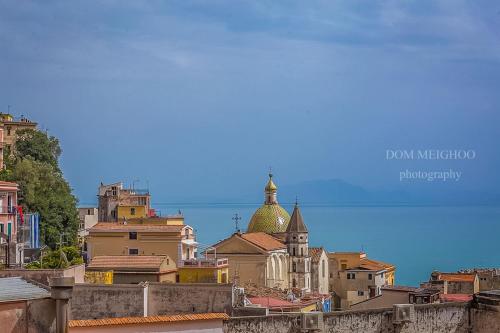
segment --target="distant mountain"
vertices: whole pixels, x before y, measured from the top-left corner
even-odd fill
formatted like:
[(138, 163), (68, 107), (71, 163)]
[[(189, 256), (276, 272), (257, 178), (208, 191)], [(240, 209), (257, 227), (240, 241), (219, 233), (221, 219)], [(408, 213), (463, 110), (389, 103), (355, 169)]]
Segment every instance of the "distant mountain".
[(481, 205), (495, 205), (500, 204), (500, 193), (484, 191), (478, 191), (464, 190), (460, 188), (460, 184), (446, 184), (434, 183), (424, 184), (419, 186), (412, 184), (399, 188), (395, 187), (389, 190), (371, 189), (367, 189), (360, 186), (354, 185), (339, 179), (331, 179), (327, 180), (320, 180), (308, 181), (290, 185), (282, 185), (279, 189), (280, 202), (294, 202), (297, 195), (300, 202), (304, 204), (361, 205)]
[[(319, 180), (307, 181), (294, 184), (278, 184), (278, 198), (280, 203), (285, 204), (294, 203), (297, 196), (300, 204), (319, 205), (500, 205), (500, 193), (495, 192), (463, 190), (458, 183), (443, 184), (439, 183), (408, 184), (404, 186), (387, 189), (369, 189), (349, 183), (340, 179)], [(263, 194), (261, 190), (250, 193), (240, 192), (223, 195), (205, 195), (181, 196), (170, 194), (152, 203), (160, 205), (164, 204), (177, 206), (177, 204), (198, 206), (206, 204), (210, 206), (232, 204), (236, 205), (247, 204), (260, 204), (264, 201)]]

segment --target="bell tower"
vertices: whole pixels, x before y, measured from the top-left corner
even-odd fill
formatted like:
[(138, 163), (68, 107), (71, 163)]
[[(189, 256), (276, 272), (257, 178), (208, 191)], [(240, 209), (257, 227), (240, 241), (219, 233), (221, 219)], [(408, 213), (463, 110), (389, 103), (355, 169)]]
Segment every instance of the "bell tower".
[(311, 289), (311, 260), (308, 249), (308, 231), (304, 223), (298, 204), (296, 203), (288, 226), (286, 232), (286, 243), (289, 256), (289, 279), (290, 287), (302, 289), (309, 292)]

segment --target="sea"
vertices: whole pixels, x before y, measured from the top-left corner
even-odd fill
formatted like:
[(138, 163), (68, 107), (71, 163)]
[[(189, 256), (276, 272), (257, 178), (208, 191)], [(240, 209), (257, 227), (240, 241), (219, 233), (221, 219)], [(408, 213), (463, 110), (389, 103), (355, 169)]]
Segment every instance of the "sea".
[[(417, 286), (422, 282), (427, 281), (432, 271), (454, 272), (460, 269), (493, 267), (500, 268), (500, 206), (354, 206), (302, 205), (301, 211), (309, 232), (310, 246), (323, 247), (329, 251), (363, 251), (371, 258), (396, 265), (396, 285)], [(191, 225), (195, 230), (200, 248), (207, 247), (231, 235), (236, 229), (235, 214), (238, 214), (238, 227), (243, 233), (253, 213), (261, 204), (170, 204), (156, 205), (163, 214), (174, 214), (180, 210), (185, 218), (185, 223)], [(294, 204), (282, 204), (291, 214)]]

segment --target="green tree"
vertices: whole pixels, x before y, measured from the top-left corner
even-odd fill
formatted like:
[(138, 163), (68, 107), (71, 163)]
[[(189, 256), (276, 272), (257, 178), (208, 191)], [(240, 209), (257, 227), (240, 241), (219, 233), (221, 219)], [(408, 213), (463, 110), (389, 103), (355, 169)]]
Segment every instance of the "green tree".
[(34, 160), (46, 163), (59, 170), (58, 163), (58, 159), (61, 153), (61, 150), (58, 139), (53, 136), (48, 136), (48, 134), (37, 130), (29, 129), (24, 129), (16, 132), (16, 139), (14, 156), (17, 158), (28, 158), (30, 157)]
[(63, 233), (67, 235), (66, 239), (72, 245), (77, 243), (78, 216), (76, 207), (77, 199), (72, 195), (70, 187), (59, 168), (57, 159), (61, 152), (57, 138), (50, 137), (45, 133), (31, 130), (23, 130), (16, 133), (18, 140), (11, 154), (5, 157), (7, 168), (0, 173), (0, 180), (17, 182), (20, 187), (19, 203), (24, 206), (25, 210), (40, 213), (41, 220), (40, 229), (41, 241), (54, 249), (59, 241), (59, 237)]
[(80, 254), (78, 248), (71, 246), (63, 247), (59, 249), (50, 251), (41, 256), (40, 260), (32, 262), (26, 265), (26, 268), (31, 269), (46, 268), (53, 269), (62, 268), (66, 268), (72, 265), (78, 265), (83, 263), (83, 259)]

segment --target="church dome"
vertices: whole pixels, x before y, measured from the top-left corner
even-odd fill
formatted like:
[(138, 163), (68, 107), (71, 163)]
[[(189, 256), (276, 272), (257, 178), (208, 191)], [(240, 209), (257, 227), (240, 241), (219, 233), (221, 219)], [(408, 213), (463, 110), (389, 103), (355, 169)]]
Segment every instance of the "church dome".
[(277, 197), (277, 187), (272, 180), (272, 174), (269, 174), (269, 180), (265, 188), (265, 203), (255, 211), (249, 223), (247, 230), (248, 233), (257, 232), (275, 233), (286, 232), (290, 220), (290, 216), (286, 210), (278, 204)]

